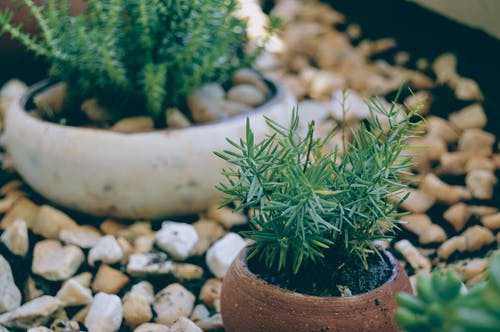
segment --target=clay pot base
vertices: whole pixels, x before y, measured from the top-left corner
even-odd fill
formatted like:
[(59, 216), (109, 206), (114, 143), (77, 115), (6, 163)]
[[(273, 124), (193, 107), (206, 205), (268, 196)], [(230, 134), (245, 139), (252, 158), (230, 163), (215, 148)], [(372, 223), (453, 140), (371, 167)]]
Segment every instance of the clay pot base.
[(394, 267), (393, 272), (388, 281), (381, 286), (366, 293), (349, 297), (322, 297), (306, 295), (279, 288), (270, 284), (259, 278), (249, 270), (245, 260), (247, 250), (244, 249), (231, 266), (224, 280), (221, 297), (221, 310), (226, 331), (244, 332), (271, 331), (275, 332), (306, 331), (398, 331), (399, 329), (393, 317), (393, 313), (397, 305), (395, 297), (397, 293), (401, 291), (412, 292), (410, 281), (404, 270), (390, 253), (386, 253), (389, 260)]

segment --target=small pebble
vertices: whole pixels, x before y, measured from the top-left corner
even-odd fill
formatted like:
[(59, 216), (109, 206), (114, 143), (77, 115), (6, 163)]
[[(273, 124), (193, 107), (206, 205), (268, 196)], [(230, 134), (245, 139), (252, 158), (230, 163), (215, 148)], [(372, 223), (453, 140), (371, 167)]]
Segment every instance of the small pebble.
[(179, 317), (188, 317), (193, 309), (195, 300), (195, 296), (180, 284), (179, 283), (175, 283), (169, 285), (157, 293), (153, 305), (154, 309), (157, 314), (155, 321), (162, 324), (169, 325), (173, 324)]
[(176, 320), (176, 322), (170, 327), (170, 332), (202, 332), (204, 331), (200, 328), (193, 322), (189, 319), (185, 317), (181, 317)]
[(23, 219), (17, 219), (6, 227), (5, 231), (0, 235), (0, 240), (7, 248), (10, 252), (16, 255), (25, 257), (29, 248), (29, 242), (28, 229), (26, 223)]
[(10, 311), (15, 309), (21, 305), (21, 293), (15, 284), (14, 279), (10, 265), (4, 257), (0, 255), (0, 314), (5, 312)]
[(79, 283), (78, 281), (72, 278), (64, 282), (62, 286), (57, 293), (56, 296), (63, 304), (64, 307), (71, 306), (76, 306), (85, 305), (89, 304), (92, 300), (92, 291), (88, 288)]
[(45, 295), (25, 303), (21, 306), (0, 316), (0, 326), (2, 325), (8, 328), (16, 328), (25, 330), (47, 324), (50, 320), (58, 314), (62, 308), (62, 302), (54, 297)]
[(55, 281), (65, 280), (73, 276), (85, 259), (84, 254), (80, 248), (72, 245), (63, 246), (58, 240), (44, 240), (39, 242), (35, 245), (33, 253), (32, 270), (33, 273), (41, 276), (48, 280)]
[(228, 100), (241, 103), (250, 106), (254, 107), (259, 105), (263, 103), (266, 98), (264, 93), (260, 90), (254, 86), (249, 84), (241, 84), (233, 87), (229, 90), (227, 96)]
[(167, 255), (161, 252), (157, 252), (155, 253), (132, 254), (129, 259), (126, 269), (127, 273), (132, 276), (138, 276), (159, 275), (170, 274), (174, 269), (175, 265), (172, 261), (168, 260)]
[(124, 118), (115, 123), (111, 128), (112, 131), (123, 133), (129, 133), (146, 132), (154, 130), (154, 122), (152, 118), (147, 116), (138, 116), (136, 117)]
[(63, 229), (59, 232), (59, 239), (63, 242), (67, 244), (72, 244), (77, 246), (83, 249), (87, 249), (91, 248), (96, 245), (102, 236), (98, 229), (92, 226), (88, 225), (83, 225), (75, 228)]
[(167, 221), (162, 223), (162, 227), (156, 234), (156, 245), (177, 260), (184, 260), (189, 257), (192, 253), (198, 240), (198, 235), (194, 227), (190, 224)]
[(112, 268), (105, 264), (101, 264), (94, 278), (92, 285), (92, 289), (94, 293), (101, 292), (109, 294), (117, 294), (121, 289), (127, 285), (130, 280), (128, 276), (120, 271)]
[(216, 277), (220, 278), (224, 277), (229, 267), (240, 251), (242, 249), (246, 246), (246, 242), (242, 237), (235, 233), (229, 233), (219, 240), (214, 243), (208, 250), (206, 256), (206, 262), (210, 270)]
[(95, 295), (85, 319), (85, 325), (89, 331), (96, 332), (111, 332), (118, 331), (122, 322), (123, 314), (122, 306), (120, 298), (115, 295), (106, 294), (101, 292)]
[(123, 252), (119, 244), (114, 236), (110, 235), (106, 235), (99, 239), (99, 240), (90, 250), (87, 258), (89, 265), (94, 266), (96, 262), (100, 262), (108, 264), (112, 264), (120, 262), (123, 257)]

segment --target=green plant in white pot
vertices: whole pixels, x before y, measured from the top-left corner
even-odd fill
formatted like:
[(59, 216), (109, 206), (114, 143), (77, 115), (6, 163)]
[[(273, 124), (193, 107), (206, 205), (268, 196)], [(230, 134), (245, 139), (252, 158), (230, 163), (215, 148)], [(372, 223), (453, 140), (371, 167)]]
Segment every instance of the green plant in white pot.
[(251, 229), (242, 234), (253, 242), (232, 264), (224, 280), (221, 300), (223, 320), (227, 331), (394, 331), (398, 328), (392, 316), (396, 305), (395, 293), (402, 290), (412, 292), (407, 275), (391, 255), (377, 245), (377, 240), (390, 239), (400, 215), (397, 209), (403, 200), (397, 196), (405, 186), (399, 179), (411, 164), (411, 157), (403, 154), (407, 138), (414, 135), (417, 123), (412, 122), (413, 114), (406, 114), (394, 104), (388, 111), (378, 102), (369, 103), (372, 114), (371, 119), (352, 131), (352, 141), (346, 142), (343, 154), (325, 151), (329, 137), (323, 140), (314, 137), (314, 125), (310, 123), (306, 136), (299, 135), (299, 120), (295, 111), (289, 129), (269, 120), (273, 133), (261, 141), (256, 139), (248, 122), (245, 138), (238, 141), (228, 140), (234, 149), (217, 154), (234, 166), (223, 171), (228, 181), (218, 185), (227, 204), (236, 204), (238, 210), (247, 209), (252, 210)]
[[(218, 171), (223, 164), (210, 154), (223, 145), (225, 136), (236, 136), (244, 127), (244, 116), (256, 117), (265, 114), (278, 119), (286, 115), (294, 99), (278, 84), (264, 79), (257, 73), (247, 69), (260, 51), (245, 52), (247, 41), (244, 22), (233, 15), (236, 5), (234, 0), (173, 1), (88, 0), (83, 14), (72, 17), (67, 0), (46, 1), (39, 7), (30, 0), (23, 0), (40, 27), (40, 33), (35, 36), (24, 34), (20, 27), (11, 23), (12, 14), (5, 10), (0, 13), (0, 31), (9, 33), (28, 49), (49, 61), (51, 81), (36, 85), (21, 102), (10, 107), (6, 117), (6, 145), (19, 172), (30, 185), (49, 199), (67, 207), (98, 215), (132, 218), (157, 218), (200, 211), (217, 198), (213, 186), (218, 180)], [(226, 93), (223, 87), (230, 87), (239, 88)], [(37, 112), (28, 112), (36, 106)]]

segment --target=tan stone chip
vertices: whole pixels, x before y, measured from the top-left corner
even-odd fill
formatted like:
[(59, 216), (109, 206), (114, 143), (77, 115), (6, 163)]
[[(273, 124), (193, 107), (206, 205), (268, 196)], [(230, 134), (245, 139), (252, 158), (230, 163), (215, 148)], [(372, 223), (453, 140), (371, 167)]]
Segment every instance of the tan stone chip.
[(460, 136), (450, 123), (446, 120), (442, 118), (435, 116), (431, 115), (425, 119), (425, 124), (427, 128), (427, 135), (431, 137), (435, 136), (439, 137), (444, 140), (448, 144), (452, 144), (458, 141)]
[(110, 267), (110, 265), (102, 264), (99, 268), (92, 284), (92, 289), (95, 293), (102, 292), (109, 294), (117, 294), (130, 280), (128, 276), (120, 271)]
[(432, 207), (436, 201), (435, 197), (421, 190), (410, 188), (408, 188), (401, 191), (398, 195), (401, 199), (407, 193), (411, 194), (408, 197), (400, 206), (402, 209), (414, 213), (424, 213)]
[(474, 169), (467, 174), (465, 180), (467, 188), (469, 189), (473, 197), (480, 199), (492, 199), (494, 191), (494, 187), (497, 183), (497, 179), (493, 172), (491, 171), (480, 169)]
[(23, 219), (26, 223), (29, 229), (32, 226), (35, 220), (38, 213), (39, 207), (26, 197), (22, 197), (15, 201), (15, 202), (9, 211), (8, 211), (0, 222), (0, 228), (4, 229), (11, 223), (18, 219)]
[(182, 281), (198, 279), (202, 278), (204, 272), (203, 268), (197, 265), (185, 263), (176, 263), (174, 266), (172, 273), (178, 280)]
[(138, 116), (136, 117), (124, 118), (115, 123), (111, 128), (112, 132), (113, 131), (124, 133), (145, 132), (154, 130), (154, 122), (152, 118), (147, 116)]
[(451, 224), (452, 224), (456, 231), (461, 231), (469, 219), (471, 217), (472, 213), (468, 206), (464, 203), (456, 203), (446, 210), (443, 215), (443, 218)]
[(401, 217), (400, 219), (406, 223), (401, 224), (404, 228), (417, 235), (418, 235), (420, 244), (427, 244), (432, 243), (441, 242), (445, 241), (447, 237), (445, 232), (439, 225), (433, 224), (431, 220), (428, 215), (420, 213), (419, 214), (415, 213)]
[(134, 294), (128, 293), (123, 299), (123, 314), (125, 323), (128, 327), (133, 328), (141, 324), (149, 322), (153, 318), (153, 313), (150, 304), (147, 299), (147, 298), (139, 294)]
[(482, 248), (483, 246), (488, 245), (494, 242), (495, 238), (493, 234), (489, 229), (477, 225), (470, 227), (462, 234), (466, 241), (466, 249), (470, 252), (478, 250)]
[(488, 266), (488, 260), (485, 258), (474, 258), (468, 259), (458, 261), (452, 264), (449, 264), (448, 267), (450, 267), (463, 276), (467, 280), (469, 280), (486, 270)]
[(423, 181), (420, 185), (420, 189), (430, 195), (434, 196), (437, 201), (448, 204), (453, 204), (465, 199), (470, 195), (465, 187), (448, 185), (435, 175), (430, 173), (424, 177)]
[(395, 243), (395, 249), (400, 252), (416, 272), (420, 272), (421, 271), (426, 272), (430, 272), (432, 267), (430, 260), (419, 252), (419, 250), (415, 247), (407, 240), (401, 240)]
[(215, 306), (220, 306), (220, 300), (222, 285), (222, 281), (219, 279), (213, 278), (207, 280), (200, 291), (199, 298), (207, 307), (212, 308), (217, 307)]
[(32, 231), (36, 234), (40, 235), (46, 238), (51, 238), (55, 239), (59, 238), (59, 234), (62, 230), (69, 229), (73, 229), (78, 227), (78, 225), (73, 219), (63, 212), (51, 206), (47, 205), (42, 205), (39, 209), (38, 213), (34, 222), (32, 226)]
[(464, 252), (467, 248), (466, 240), (465, 237), (461, 236), (454, 236), (447, 240), (443, 243), (441, 245), (438, 249), (438, 256), (443, 259), (447, 259), (454, 253), (458, 251), (459, 252)]
[(494, 135), (481, 129), (475, 128), (464, 130), (459, 139), (458, 144), (458, 151), (468, 152), (475, 153), (481, 153), (488, 156), (491, 156), (493, 152), (493, 145), (496, 139)]
[(488, 215), (481, 217), (481, 223), (487, 228), (491, 230), (495, 230), (500, 229), (500, 213), (496, 213), (494, 214)]
[(461, 110), (450, 114), (448, 118), (450, 123), (456, 128), (460, 131), (473, 128), (483, 128), (487, 122), (487, 118), (483, 108), (480, 104), (476, 103), (465, 108)]
[(478, 205), (470, 205), (469, 208), (470, 212), (471, 211), (474, 216), (480, 217), (488, 215), (497, 213), (498, 211), (499, 210), (495, 207)]

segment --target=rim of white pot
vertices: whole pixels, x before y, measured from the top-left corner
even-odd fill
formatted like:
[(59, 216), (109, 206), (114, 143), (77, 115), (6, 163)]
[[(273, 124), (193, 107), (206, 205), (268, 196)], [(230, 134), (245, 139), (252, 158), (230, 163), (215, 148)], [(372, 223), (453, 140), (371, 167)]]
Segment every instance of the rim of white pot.
[(257, 115), (266, 111), (271, 106), (280, 102), (284, 97), (284, 85), (279, 81), (258, 73), (265, 82), (267, 87), (271, 90), (272, 96), (262, 104), (254, 108), (250, 111), (214, 121), (203, 123), (194, 123), (188, 127), (182, 128), (168, 128), (149, 130), (151, 131), (126, 133), (112, 131), (106, 128), (92, 128), (59, 124), (39, 118), (33, 115), (34, 107), (32, 107), (28, 110), (26, 106), (33, 103), (33, 99), (36, 94), (45, 90), (59, 81), (48, 78), (31, 85), (20, 99), (19, 104), (24, 113), (34, 120), (42, 123), (61, 128), (69, 128), (91, 132), (97, 132), (101, 134), (104, 132), (114, 135), (122, 135), (129, 136), (154, 134), (163, 131), (169, 131), (192, 130), (210, 126), (215, 126), (232, 122), (239, 121), (246, 118), (251, 115)]

